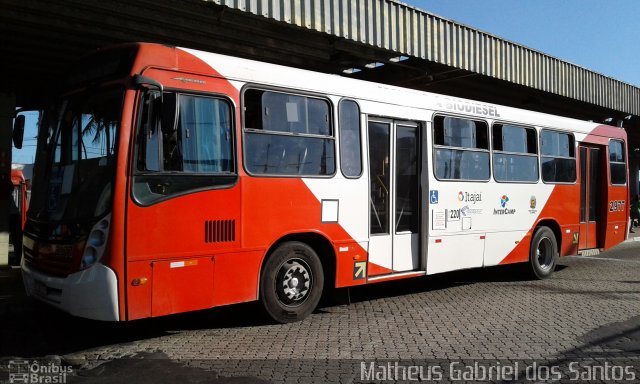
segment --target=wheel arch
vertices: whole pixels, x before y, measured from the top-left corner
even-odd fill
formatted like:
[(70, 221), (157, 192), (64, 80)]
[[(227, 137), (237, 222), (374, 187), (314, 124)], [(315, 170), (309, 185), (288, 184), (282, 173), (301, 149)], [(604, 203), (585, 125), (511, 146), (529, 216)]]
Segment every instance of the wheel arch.
[[(259, 279), (261, 279), (266, 262), (276, 249), (283, 243), (295, 241), (303, 243), (311, 247), (317, 254), (321, 262), (324, 276), (325, 288), (335, 287), (336, 257), (335, 250), (330, 240), (323, 234), (315, 232), (300, 232), (287, 234), (281, 237), (273, 243), (271, 245), (266, 252), (261, 262)], [(260, 285), (258, 283), (258, 291)], [(257, 293), (259, 297), (260, 292)]]
[(531, 241), (533, 241), (533, 237), (536, 231), (541, 227), (547, 227), (551, 229), (554, 234), (556, 238), (558, 252), (559, 256), (562, 256), (562, 232), (560, 226), (556, 220), (547, 218), (539, 221), (536, 225), (534, 230), (532, 234)]

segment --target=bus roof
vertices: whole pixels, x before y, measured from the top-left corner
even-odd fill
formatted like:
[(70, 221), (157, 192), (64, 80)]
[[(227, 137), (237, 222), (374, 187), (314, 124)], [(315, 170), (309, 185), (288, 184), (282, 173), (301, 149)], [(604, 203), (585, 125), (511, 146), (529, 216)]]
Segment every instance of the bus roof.
[(139, 73), (150, 67), (163, 68), (211, 76), (218, 75), (230, 81), (240, 91), (243, 83), (294, 90), (394, 105), (442, 113), (448, 113), (489, 120), (524, 124), (561, 129), (584, 134), (593, 133), (594, 127), (600, 127), (599, 132), (611, 137), (626, 138), (626, 133), (623, 129), (594, 122), (575, 119), (517, 108), (400, 87), (279, 65), (197, 50), (150, 43), (129, 43), (100, 50), (99, 54), (111, 53), (122, 56), (118, 48), (123, 52), (135, 52), (137, 56), (132, 62), (132, 72)]

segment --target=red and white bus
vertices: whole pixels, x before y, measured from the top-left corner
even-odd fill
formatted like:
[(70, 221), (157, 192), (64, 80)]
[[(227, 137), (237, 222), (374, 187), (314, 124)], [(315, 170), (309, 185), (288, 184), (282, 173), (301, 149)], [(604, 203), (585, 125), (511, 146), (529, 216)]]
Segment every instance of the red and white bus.
[(353, 286), (499, 264), (526, 263), (536, 278), (547, 278), (554, 270), (558, 257), (609, 248), (625, 240), (629, 225), (626, 134), (622, 128), (280, 66), (188, 49), (148, 44), (130, 44), (100, 51), (81, 62), (67, 82), (67, 91), (45, 112), (39, 134), (32, 200), (25, 230), (23, 272), (27, 293), (76, 316), (102, 320), (124, 321), (259, 300), (269, 316), (280, 322), (298, 321), (314, 311), (324, 288)]
[(28, 206), (28, 202), (26, 181), (22, 169), (15, 168), (11, 170), (11, 181), (13, 189), (12, 192), (13, 201), (17, 210), (19, 218), (20, 228), (24, 229), (24, 225), (26, 221), (26, 214)]
[(26, 214), (28, 206), (28, 195), (26, 181), (21, 166), (12, 165), (11, 173), (12, 197), (13, 201), (9, 216), (10, 226), (10, 242), (14, 245), (13, 260), (10, 260), (10, 264), (19, 266), (22, 253), (22, 241), (23, 231), (26, 220)]

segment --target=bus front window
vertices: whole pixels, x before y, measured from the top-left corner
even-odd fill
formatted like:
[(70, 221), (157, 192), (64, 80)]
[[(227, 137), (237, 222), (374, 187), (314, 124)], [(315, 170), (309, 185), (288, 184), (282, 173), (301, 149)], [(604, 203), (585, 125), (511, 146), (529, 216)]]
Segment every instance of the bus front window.
[(61, 101), (57, 107), (50, 109), (43, 119), (39, 132), (33, 187), (34, 197), (29, 216), (39, 221), (60, 222), (91, 222), (107, 213), (111, 204), (112, 189), (116, 162), (117, 135), (119, 126), (123, 99), (123, 90), (118, 88), (92, 90), (71, 96)]

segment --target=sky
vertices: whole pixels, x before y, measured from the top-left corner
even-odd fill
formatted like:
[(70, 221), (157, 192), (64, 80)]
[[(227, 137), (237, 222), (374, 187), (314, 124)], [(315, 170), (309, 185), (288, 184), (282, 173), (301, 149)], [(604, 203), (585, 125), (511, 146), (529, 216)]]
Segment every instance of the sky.
[(505, 39), (599, 73), (636, 86), (640, 86), (640, 0), (400, 0), (415, 7)]
[[(410, 5), (528, 47), (571, 63), (636, 86), (640, 86), (640, 0), (402, 0)], [(23, 150), (13, 150), (13, 163), (32, 163), (35, 146), (35, 125), (36, 115), (29, 115), (27, 120)]]
[(29, 112), (25, 113), (25, 130), (23, 138), (23, 145), (21, 149), (12, 148), (12, 163), (17, 164), (33, 164), (35, 153), (37, 129), (38, 113), (36, 112)]

